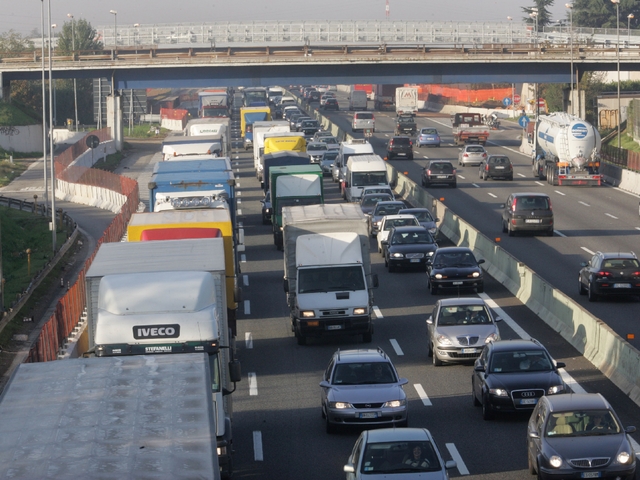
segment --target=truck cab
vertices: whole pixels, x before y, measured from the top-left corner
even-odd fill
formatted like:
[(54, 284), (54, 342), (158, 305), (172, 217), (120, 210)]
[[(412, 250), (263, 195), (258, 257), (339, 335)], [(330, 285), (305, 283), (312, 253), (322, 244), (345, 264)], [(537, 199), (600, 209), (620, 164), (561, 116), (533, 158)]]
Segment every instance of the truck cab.
[(344, 198), (349, 202), (358, 202), (362, 196), (363, 187), (370, 186), (389, 186), (387, 174), (386, 164), (380, 156), (376, 155), (355, 155), (348, 158), (344, 184)]

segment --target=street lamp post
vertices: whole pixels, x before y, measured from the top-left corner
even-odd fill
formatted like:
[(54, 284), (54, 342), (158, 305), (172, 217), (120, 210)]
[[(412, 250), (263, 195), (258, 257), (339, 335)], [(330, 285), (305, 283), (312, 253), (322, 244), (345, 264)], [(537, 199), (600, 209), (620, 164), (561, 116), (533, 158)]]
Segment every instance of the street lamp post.
[(44, 0), (41, 0), (41, 14), (42, 42), (41, 49), (42, 87), (42, 117), (43, 139), (43, 152), (44, 184), (45, 214), (48, 207), (48, 201), (47, 162), (47, 141), (46, 108), (46, 98), (45, 75), (46, 68), (45, 65), (45, 19)]
[(110, 10), (109, 13), (114, 15), (114, 48), (118, 49), (117, 48), (117, 11), (115, 10)]
[[(74, 76), (73, 80), (74, 96), (75, 123), (75, 131), (78, 132), (78, 120), (77, 97), (77, 86), (76, 79)], [(71, 19), (72, 25), (72, 43), (73, 59), (75, 62), (75, 22), (74, 15), (70, 14), (66, 15)]]
[(573, 3), (566, 3), (565, 6), (569, 10), (570, 18), (570, 26), (569, 30), (570, 42), (570, 66), (571, 70), (570, 81), (570, 100), (571, 114), (575, 114), (574, 107), (573, 91), (574, 85), (573, 77), (574, 73), (573, 66), (573, 42), (572, 19), (572, 15)]
[[(53, 125), (55, 126), (57, 123), (57, 97), (56, 82), (54, 78), (53, 80), (49, 80), (53, 82)], [(55, 38), (55, 32), (53, 32), (50, 40), (50, 44)], [(54, 31), (57, 27), (57, 24), (53, 23), (55, 24), (51, 24), (51, 27)], [(54, 53), (56, 48), (52, 46), (52, 52)]]
[(534, 7), (531, 8), (531, 13), (529, 14), (530, 18), (534, 19), (535, 21), (535, 27), (534, 31), (535, 37), (535, 44), (537, 47), (538, 41), (538, 8)]
[(510, 43), (513, 44), (513, 33), (512, 20), (513, 20), (511, 16), (507, 16), (507, 20), (509, 21), (510, 28), (509, 26), (510, 33), (509, 38), (510, 36)]
[(612, 0), (610, 1), (616, 5), (617, 32), (617, 46), (616, 50), (617, 62), (617, 94), (618, 116), (618, 140), (617, 144), (619, 149), (621, 148), (621, 110), (620, 87), (620, 33), (619, 10), (619, 6), (620, 0)]
[(49, 60), (48, 64), (49, 80), (49, 136), (50, 164), (51, 194), (51, 219), (52, 241), (52, 250), (55, 254), (57, 243), (56, 209), (55, 202), (55, 177), (54, 140), (53, 129), (54, 131), (53, 110), (53, 93), (54, 93), (52, 69), (52, 33), (51, 12), (51, 0), (48, 0), (48, 22), (49, 28), (48, 32), (49, 42), (48, 48)]
[(632, 13), (631, 13), (627, 16), (628, 22), (628, 46), (630, 46), (630, 23), (633, 18), (634, 18), (634, 14)]

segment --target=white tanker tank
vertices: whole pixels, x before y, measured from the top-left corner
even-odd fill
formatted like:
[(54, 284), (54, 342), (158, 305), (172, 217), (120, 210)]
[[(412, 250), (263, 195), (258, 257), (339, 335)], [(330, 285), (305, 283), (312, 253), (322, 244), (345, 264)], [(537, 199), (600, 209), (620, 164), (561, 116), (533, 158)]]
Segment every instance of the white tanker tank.
[(541, 115), (538, 120), (537, 131), (537, 154), (534, 160), (534, 174), (554, 185), (601, 185), (602, 177), (599, 172), (601, 141), (600, 134), (594, 126), (578, 117), (562, 112), (558, 112), (548, 115)]

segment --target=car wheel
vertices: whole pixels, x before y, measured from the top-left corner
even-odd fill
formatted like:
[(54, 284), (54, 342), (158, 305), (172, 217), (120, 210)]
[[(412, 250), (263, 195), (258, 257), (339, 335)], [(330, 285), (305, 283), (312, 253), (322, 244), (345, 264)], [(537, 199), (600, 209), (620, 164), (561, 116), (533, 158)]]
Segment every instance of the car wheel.
[(485, 395), (483, 395), (482, 408), (482, 412), (483, 418), (486, 422), (487, 421), (491, 420), (493, 417), (491, 410), (490, 410), (488, 397)]
[(515, 236), (515, 231), (512, 230), (511, 225), (510, 223), (507, 223), (507, 229), (508, 235), (512, 237)]
[(591, 302), (595, 302), (598, 300), (598, 296), (594, 291), (594, 289), (590, 282), (587, 290), (588, 298), (588, 300)]
[(506, 223), (503, 219), (502, 222), (502, 231), (503, 233), (507, 233), (507, 228)]
[(268, 218), (264, 216), (262, 218), (262, 224), (264, 225), (268, 225), (270, 222)]
[(528, 453), (528, 467), (530, 475), (535, 475), (536, 473), (536, 469), (534, 466), (533, 462), (531, 462), (531, 459)]
[(424, 177), (421, 178), (421, 183), (423, 187), (426, 187), (426, 183)]
[(435, 367), (442, 366), (443, 364), (443, 363), (438, 357), (436, 352), (434, 351), (432, 355), (432, 358), (433, 364)]
[(508, 178), (509, 181), (513, 181), (513, 175), (510, 175)]
[(430, 341), (428, 345), (428, 350), (427, 355), (429, 358), (433, 356), (433, 351), (432, 344)]
[(457, 188), (457, 182), (455, 182), (451, 185), (452, 187), (453, 188)]
[(580, 276), (579, 277), (579, 295), (586, 295), (587, 292), (583, 285), (581, 281)]
[(409, 161), (410, 160), (412, 160), (415, 158), (413, 157), (415, 156), (411, 155), (407, 157)]
[(385, 254), (384, 259), (385, 268), (386, 267), (388, 267), (388, 260)]
[(484, 291), (484, 286), (483, 284), (481, 285), (476, 288), (476, 292), (479, 293), (483, 293)]
[(437, 293), (437, 287), (435, 286), (430, 282), (429, 285), (429, 287), (431, 295), (436, 295)]
[(552, 237), (554, 234), (554, 233), (553, 229), (551, 229), (546, 232), (546, 236)]
[(483, 175), (483, 180), (486, 181), (487, 181), (489, 177), (487, 173), (485, 171)]
[(305, 336), (302, 335), (298, 326), (296, 326), (295, 329), (295, 334), (297, 342), (297, 344), (303, 346), (307, 344), (307, 340)]
[(477, 407), (481, 405), (481, 403), (477, 398), (475, 394), (475, 391), (472, 384), (472, 392), (473, 406)]

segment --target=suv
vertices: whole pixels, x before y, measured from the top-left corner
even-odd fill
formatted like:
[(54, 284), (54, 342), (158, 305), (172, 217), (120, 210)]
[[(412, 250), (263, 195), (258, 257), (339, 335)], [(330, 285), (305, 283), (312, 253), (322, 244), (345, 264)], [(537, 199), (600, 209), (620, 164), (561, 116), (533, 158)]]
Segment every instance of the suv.
[(435, 184), (447, 185), (453, 188), (457, 188), (457, 179), (456, 170), (450, 161), (442, 160), (432, 160), (427, 162), (426, 166), (423, 169), (421, 179), (422, 186), (429, 187)]
[(320, 383), (322, 416), (325, 420), (327, 433), (334, 433), (339, 426), (355, 425), (362, 426), (385, 425), (403, 427), (407, 427), (407, 398), (402, 386), (409, 382), (406, 378), (400, 378), (392, 362), (382, 349), (368, 349), (337, 351), (332, 357)]
[(598, 251), (593, 256), (590, 261), (581, 264), (582, 268), (579, 274), (579, 295), (588, 295), (589, 301), (594, 302), (601, 296), (610, 295), (640, 295), (640, 263), (635, 253), (609, 252), (605, 253)]
[(510, 195), (505, 203), (500, 206), (503, 210), (502, 217), (502, 231), (506, 233), (510, 236), (514, 236), (516, 232), (527, 231), (536, 233), (540, 232), (544, 233), (548, 236), (553, 236), (554, 230), (554, 220), (550, 197), (546, 194), (540, 193), (524, 192), (526, 193), (514, 193)]
[(489, 155), (488, 158), (481, 163), (479, 169), (479, 177), (485, 181), (490, 178), (497, 179), (513, 180), (513, 167), (512, 163), (508, 157), (503, 155)]
[(387, 148), (387, 158), (390, 160), (396, 156), (401, 156), (405, 157), (410, 160), (414, 159), (413, 158), (413, 143), (409, 137), (403, 136), (394, 136), (388, 141)]
[(542, 396), (563, 393), (567, 389), (557, 368), (564, 368), (565, 364), (561, 362), (554, 362), (545, 347), (535, 339), (519, 339), (491, 342), (486, 344), (480, 356), (476, 361), (472, 377), (472, 393), (474, 405), (481, 406), (484, 420), (490, 420), (494, 413), (509, 412), (531, 412)]

